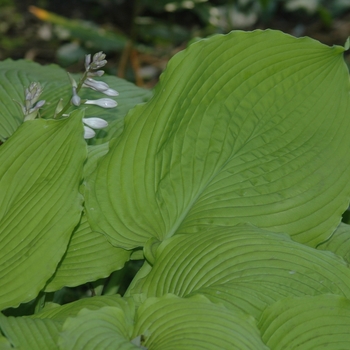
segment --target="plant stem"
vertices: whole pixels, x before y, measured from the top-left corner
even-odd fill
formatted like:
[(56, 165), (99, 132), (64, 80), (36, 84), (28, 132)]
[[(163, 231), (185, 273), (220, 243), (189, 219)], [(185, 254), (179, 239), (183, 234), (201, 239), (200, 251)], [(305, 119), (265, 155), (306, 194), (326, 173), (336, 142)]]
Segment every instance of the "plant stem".
[(34, 314), (36, 314), (40, 312), (43, 308), (45, 305), (46, 293), (42, 291), (38, 294), (38, 295), (36, 299), (35, 309), (34, 310)]

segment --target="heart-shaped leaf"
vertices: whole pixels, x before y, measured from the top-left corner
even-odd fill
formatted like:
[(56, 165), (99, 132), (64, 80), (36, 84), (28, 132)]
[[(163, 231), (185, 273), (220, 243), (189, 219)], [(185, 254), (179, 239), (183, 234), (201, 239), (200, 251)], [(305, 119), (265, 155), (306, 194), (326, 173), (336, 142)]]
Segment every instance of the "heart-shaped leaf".
[(108, 349), (135, 350), (140, 349), (129, 341), (133, 329), (134, 315), (135, 310), (130, 308), (127, 312), (119, 308), (109, 306), (93, 311), (85, 309), (81, 310), (77, 316), (67, 319), (63, 325), (60, 335), (59, 345), (59, 349), (65, 350), (86, 349)]
[(222, 349), (268, 349), (262, 342), (253, 317), (237, 313), (233, 313), (221, 305), (212, 303), (205, 297), (198, 295), (184, 299), (170, 294), (159, 298), (149, 298), (138, 308), (133, 336), (141, 335), (144, 340), (143, 345), (148, 349), (173, 349), (192, 350), (196, 349), (200, 350), (205, 349), (211, 350)]
[[(2, 332), (6, 337), (13, 347), (10, 348), (16, 348), (29, 350), (48, 349), (52, 350), (59, 349), (57, 345), (59, 333), (61, 326), (59, 322), (52, 320), (32, 319), (28, 317), (6, 317), (0, 313), (0, 328)], [(0, 346), (1, 350), (4, 348)]]
[(100, 278), (108, 277), (114, 271), (121, 269), (129, 258), (131, 252), (123, 249), (112, 246), (102, 234), (92, 231), (88, 222), (84, 213), (76, 230), (74, 231), (66, 251), (54, 275), (45, 288), (46, 292), (56, 291), (65, 286), (74, 287), (85, 283), (94, 281)]
[(0, 263), (0, 309), (17, 306), (20, 302), (27, 302), (34, 298), (53, 274), (66, 249), (73, 230), (80, 220), (83, 199), (78, 190), (82, 178), (83, 166), (87, 153), (87, 148), (83, 136), (82, 112), (78, 111), (65, 120), (37, 120), (25, 122), (0, 149), (0, 244), (1, 248)]
[(132, 110), (125, 119), (125, 128), (97, 169), (88, 179), (86, 195), (87, 214), (93, 229), (106, 234), (114, 245), (129, 249), (141, 246), (151, 237), (161, 240), (181, 232), (197, 232), (213, 225), (227, 226), (248, 222), (271, 231), (288, 233), (296, 241), (314, 246), (327, 239), (337, 226), (348, 203), (350, 192), (349, 182), (350, 114), (348, 71), (342, 56), (344, 48), (339, 46), (329, 47), (309, 38), (298, 39), (277, 31), (258, 31), (251, 32), (238, 31), (198, 41), (172, 59), (157, 88), (154, 97), (147, 103)]
[(259, 326), (264, 342), (268, 345), (270, 349), (312, 349), (347, 349), (350, 343), (350, 300), (337, 295), (320, 295), (320, 296), (296, 298), (288, 298), (281, 300), (270, 306), (264, 311), (259, 322)]
[[(141, 269), (134, 279), (126, 295), (142, 294), (148, 297), (161, 296), (167, 293), (172, 293), (183, 297), (198, 294), (203, 294), (213, 301), (224, 303), (228, 308), (253, 315), (257, 320), (266, 306), (288, 296), (317, 295), (327, 293), (332, 293), (350, 297), (350, 271), (346, 263), (333, 253), (321, 251), (315, 249), (293, 241), (287, 236), (268, 232), (249, 225), (240, 225), (230, 228), (214, 227), (210, 230), (189, 235), (177, 235), (162, 242), (156, 251), (152, 268), (148, 264)], [(145, 252), (146, 257), (151, 254)]]

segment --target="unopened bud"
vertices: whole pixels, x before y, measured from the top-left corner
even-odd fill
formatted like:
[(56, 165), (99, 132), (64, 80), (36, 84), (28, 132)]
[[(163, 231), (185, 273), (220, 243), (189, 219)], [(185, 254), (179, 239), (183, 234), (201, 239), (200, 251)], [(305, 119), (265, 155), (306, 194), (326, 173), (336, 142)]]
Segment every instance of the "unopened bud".
[(76, 88), (74, 87), (73, 86), (72, 91), (73, 92), (72, 95), (73, 95), (71, 101), (72, 104), (76, 106), (80, 106), (81, 102), (81, 98), (77, 95)]
[(117, 102), (109, 98), (100, 98), (102, 99), (92, 100), (87, 100), (86, 99), (85, 104), (87, 104), (97, 105), (104, 108), (113, 108), (117, 106)]
[(84, 124), (94, 129), (100, 129), (104, 128), (108, 126), (108, 122), (103, 119), (94, 117), (89, 117), (91, 118), (83, 118), (82, 120)]
[(95, 135), (94, 129), (93, 131), (91, 128), (90, 128), (86, 126), (84, 126), (84, 138), (86, 139), (90, 139), (94, 137)]

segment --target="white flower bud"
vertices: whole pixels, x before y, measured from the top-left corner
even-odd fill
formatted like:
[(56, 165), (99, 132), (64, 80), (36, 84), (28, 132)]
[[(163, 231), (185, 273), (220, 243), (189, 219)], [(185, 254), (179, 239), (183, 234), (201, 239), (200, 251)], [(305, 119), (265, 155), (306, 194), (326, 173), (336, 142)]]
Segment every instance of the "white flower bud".
[(108, 90), (100, 91), (104, 94), (108, 96), (117, 96), (120, 94), (115, 90), (110, 88), (106, 89)]
[(45, 100), (41, 100), (37, 102), (35, 106), (35, 109), (39, 109), (40, 108), (44, 105), (46, 101)]
[(93, 131), (91, 128), (90, 128), (86, 126), (84, 126), (84, 138), (86, 139), (90, 139), (94, 137), (95, 135), (94, 129)]
[(76, 106), (80, 106), (81, 100), (81, 99), (78, 95), (74, 95), (71, 100), (71, 103)]
[(87, 75), (89, 77), (97, 76), (101, 76), (105, 73), (104, 72), (103, 70), (97, 70), (99, 71), (92, 72), (88, 72)]
[(84, 83), (83, 86), (85, 87), (89, 87), (96, 91), (98, 91), (103, 92), (103, 91), (108, 89), (109, 87), (107, 83), (101, 81), (97, 81), (93, 79), (89, 78), (87, 78)]
[(85, 104), (87, 104), (97, 105), (104, 108), (113, 108), (117, 106), (117, 102), (109, 98), (100, 98), (102, 99), (92, 100), (87, 100), (86, 99)]
[(89, 55), (85, 55), (85, 69), (88, 70), (89, 70), (91, 61), (91, 54), (87, 54)]
[(72, 96), (73, 94), (71, 101), (72, 104), (76, 106), (80, 106), (81, 102), (81, 98), (77, 95), (76, 88), (77, 87), (73, 87), (72, 90)]
[(108, 122), (103, 119), (94, 117), (90, 117), (92, 118), (84, 118), (82, 119), (83, 123), (89, 127), (93, 128), (94, 129), (100, 129), (104, 128), (108, 126)]

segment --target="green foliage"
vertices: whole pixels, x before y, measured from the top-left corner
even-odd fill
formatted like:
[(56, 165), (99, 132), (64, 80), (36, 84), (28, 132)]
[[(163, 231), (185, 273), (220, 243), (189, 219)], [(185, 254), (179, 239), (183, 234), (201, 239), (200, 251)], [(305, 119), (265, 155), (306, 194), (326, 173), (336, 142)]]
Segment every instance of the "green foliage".
[[(50, 349), (275, 349), (313, 348), (342, 349), (349, 343), (348, 331), (350, 315), (349, 225), (340, 222), (350, 199), (349, 74), (343, 59), (344, 47), (329, 47), (309, 38), (297, 39), (275, 30), (249, 32), (238, 31), (194, 42), (171, 60), (153, 94), (115, 77), (98, 78), (119, 92), (117, 109), (103, 109), (88, 105), (84, 109), (69, 105), (61, 112), (55, 112), (58, 100), (69, 101), (78, 102), (92, 99), (96, 91), (85, 90), (71, 78), (71, 86), (63, 70), (55, 66), (42, 67), (31, 62), (6, 60), (0, 64), (1, 86), (0, 133), (3, 143), (0, 147), (0, 260), (1, 348)], [(23, 122), (23, 112), (13, 100), (23, 103), (23, 87), (33, 81), (40, 82), (46, 102), (40, 110), (41, 118)], [(110, 124), (87, 143), (84, 139), (82, 117), (102, 116)], [(62, 296), (67, 287), (89, 286), (94, 296), (64, 304)], [(131, 269), (138, 269), (125, 294), (121, 296)]]

